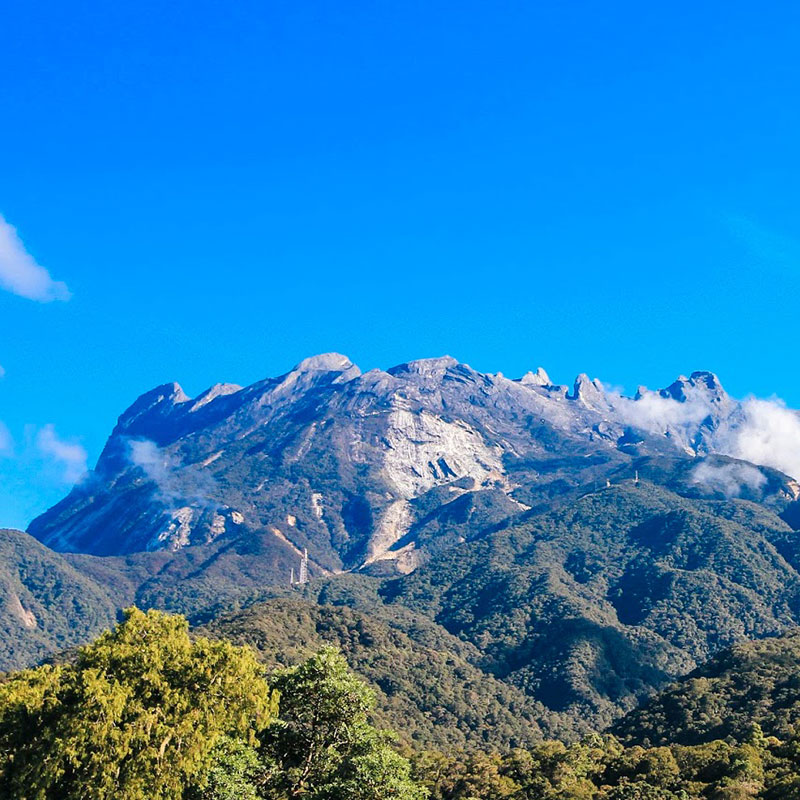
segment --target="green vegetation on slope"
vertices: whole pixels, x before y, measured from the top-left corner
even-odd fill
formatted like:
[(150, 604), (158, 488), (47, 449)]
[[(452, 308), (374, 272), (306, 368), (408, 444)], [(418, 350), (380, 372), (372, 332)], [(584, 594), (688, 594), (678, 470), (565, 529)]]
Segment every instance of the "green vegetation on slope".
[[(772, 512), (751, 502), (686, 498), (643, 481), (638, 486), (629, 481), (508, 522), (507, 527), (446, 550), (409, 575), (389, 578), (349, 574), (314, 580), (301, 592), (273, 584), (281, 567), (263, 554), (274, 553), (257, 535), (243, 552), (244, 542), (219, 539), (213, 546), (109, 558), (53, 554), (23, 534), (13, 534), (4, 570), (31, 583), (32, 555), (64, 578), (51, 582), (56, 594), (48, 595), (39, 579), (36, 591), (54, 600), (40, 606), (42, 614), (54, 607), (55, 628), (20, 629), (28, 608), (39, 618), (34, 602), (18, 590), (22, 611), (6, 615), (6, 667), (26, 666), (85, 639), (112, 620), (116, 605), (131, 603), (185, 613), (217, 635), (255, 644), (268, 663), (296, 663), (328, 642), (341, 648), (353, 669), (370, 683), (377, 695), (377, 720), (401, 728), (404, 740), (422, 746), (472, 748), (527, 746), (544, 735), (572, 741), (594, 729), (603, 729), (673, 680), (691, 671), (721, 649), (744, 639), (774, 636), (800, 622), (800, 552), (797, 534)], [(58, 598), (75, 604), (69, 612), (59, 612)], [(251, 605), (265, 600), (271, 603), (265, 611)]]
[(655, 748), (623, 747), (614, 737), (594, 735), (570, 746), (557, 742), (547, 742), (528, 750), (502, 755), (487, 753), (466, 757), (425, 752), (414, 759), (418, 778), (431, 791), (431, 800), (796, 800), (800, 797), (800, 773), (798, 766), (800, 739), (794, 738), (784, 742), (764, 736), (755, 726), (746, 741), (740, 744), (717, 741), (691, 747), (673, 745)]
[(779, 637), (738, 644), (724, 651), (641, 707), (628, 714), (614, 726), (613, 732), (626, 742), (661, 744), (668, 742), (695, 744), (723, 738), (742, 739), (753, 723), (757, 723), (766, 734), (785, 739), (800, 732), (800, 630), (795, 629)]
[(262, 529), (233, 541), (224, 538), (210, 544), (189, 547), (173, 552), (163, 550), (119, 556), (100, 557), (82, 554), (64, 554), (65, 558), (77, 569), (108, 590), (123, 605), (134, 604), (142, 608), (156, 608), (174, 613), (181, 613), (191, 618), (209, 618), (222, 609), (230, 609), (263, 592), (265, 587), (287, 586), (289, 571), (297, 562), (297, 555), (289, 545), (277, 540), (273, 533)]
[(25, 533), (11, 530), (0, 530), (0, 671), (20, 668), (35, 663), (57, 651), (85, 642), (111, 624), (116, 616), (116, 608), (105, 590), (70, 565), (61, 555), (50, 550)]
[(776, 638), (739, 644), (727, 649), (689, 676), (666, 689), (641, 708), (633, 711), (611, 729), (614, 735), (591, 735), (576, 743), (544, 742), (524, 750), (462, 754), (430, 752), (415, 753), (414, 764), (419, 780), (430, 789), (432, 800), (501, 800), (747, 800), (800, 800), (800, 630), (796, 629)]
[[(734, 709), (729, 737), (687, 746), (671, 740), (668, 717), (659, 730), (662, 746), (625, 745), (612, 735), (591, 734), (571, 745), (548, 740), (522, 748), (468, 753), (417, 749), (404, 757), (392, 746), (392, 735), (375, 729), (369, 720), (374, 691), (350, 672), (343, 657), (330, 646), (292, 666), (267, 669), (249, 648), (190, 634), (185, 618), (130, 609), (118, 627), (80, 650), (74, 664), (42, 667), (9, 675), (0, 685), (0, 800), (421, 800), (800, 800), (800, 735), (788, 729), (783, 739), (765, 735), (747, 716), (784, 722), (787, 702), (796, 703), (800, 690), (787, 681), (797, 656), (799, 632), (770, 641), (737, 646), (710, 663), (706, 707), (716, 699)], [(300, 602), (263, 604), (260, 611), (286, 617), (298, 612), (302, 625), (310, 611)], [(276, 634), (256, 620), (239, 619), (245, 633), (265, 647)], [(702, 717), (680, 719), (675, 738), (686, 738), (694, 725), (701, 738), (710, 736)], [(680, 685), (664, 693), (657, 703), (680, 694)], [(736, 691), (750, 696), (736, 704), (732, 698)], [(335, 629), (349, 621), (328, 620)], [(307, 617), (321, 625), (325, 615)], [(761, 691), (770, 681), (776, 691)]]
[(370, 616), (343, 606), (316, 605), (298, 598), (277, 598), (222, 617), (198, 630), (204, 635), (228, 639), (236, 643), (250, 645), (268, 665), (298, 663), (328, 644), (339, 648), (353, 671), (368, 681), (378, 698), (375, 713), (376, 724), (397, 729), (408, 745), (431, 747), (455, 747), (469, 751), (484, 747), (505, 748), (523, 746), (542, 739), (544, 735), (568, 735), (571, 731), (570, 721), (545, 709), (518, 689), (501, 682), (474, 666), (481, 656), (475, 647), (454, 637), (425, 617), (402, 608), (376, 606)]
[(744, 638), (773, 635), (799, 622), (800, 576), (777, 549), (790, 530), (776, 515), (750, 503), (690, 500), (644, 482), (597, 491), (564, 508), (525, 520), (475, 543), (456, 548), (404, 578), (384, 584), (384, 599), (413, 609), (434, 619), (451, 633), (475, 644), (485, 657), (483, 665), (501, 679), (519, 687), (551, 710), (570, 714), (578, 731), (587, 724), (600, 728), (673, 679), (688, 672), (719, 649)]

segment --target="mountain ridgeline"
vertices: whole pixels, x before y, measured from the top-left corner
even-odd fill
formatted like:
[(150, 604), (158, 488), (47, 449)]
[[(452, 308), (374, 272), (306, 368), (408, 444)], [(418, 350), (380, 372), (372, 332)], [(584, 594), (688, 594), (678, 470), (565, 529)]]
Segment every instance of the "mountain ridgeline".
[[(414, 747), (511, 748), (554, 736), (566, 740), (615, 724), (656, 692), (740, 641), (772, 638), (800, 624), (800, 490), (783, 457), (753, 443), (764, 427), (753, 405), (730, 398), (713, 373), (697, 372), (662, 389), (624, 397), (582, 374), (571, 387), (555, 385), (541, 368), (517, 380), (478, 372), (446, 356), (363, 373), (342, 355), (330, 354), (307, 359), (285, 375), (244, 387), (221, 383), (192, 400), (174, 383), (143, 394), (119, 419), (94, 469), (67, 497), (32, 523), (28, 534), (8, 533), (0, 639), (15, 643), (0, 660), (0, 668), (22, 667), (92, 636), (127, 604), (184, 613), (208, 635), (251, 645), (268, 665), (294, 664), (332, 643), (377, 696), (376, 717)], [(311, 582), (290, 588), (289, 579), (307, 549)], [(644, 719), (619, 729), (631, 742)], [(795, 413), (781, 407), (777, 412), (799, 426)]]
[[(246, 387), (220, 383), (191, 400), (176, 383), (161, 386), (141, 396), (120, 418), (93, 472), (63, 501), (31, 524), (29, 532), (54, 550), (111, 555), (258, 539), (285, 575), (300, 549), (308, 547), (314, 576), (367, 567), (406, 574), (433, 554), (480, 534), (482, 530), (577, 489), (634, 475), (637, 457), (735, 455), (735, 431), (745, 423), (741, 405), (729, 397), (711, 373), (695, 373), (658, 392), (639, 391), (633, 400), (605, 392), (600, 383), (579, 375), (572, 390), (552, 384), (543, 369), (517, 380), (477, 372), (449, 357), (423, 360), (362, 374), (345, 356), (329, 354), (307, 359), (285, 375)], [(759, 470), (750, 474), (740, 465), (739, 493), (758, 501), (773, 493), (777, 502), (797, 497), (798, 486)], [(683, 478), (699, 492), (724, 492), (738, 468), (714, 463)]]

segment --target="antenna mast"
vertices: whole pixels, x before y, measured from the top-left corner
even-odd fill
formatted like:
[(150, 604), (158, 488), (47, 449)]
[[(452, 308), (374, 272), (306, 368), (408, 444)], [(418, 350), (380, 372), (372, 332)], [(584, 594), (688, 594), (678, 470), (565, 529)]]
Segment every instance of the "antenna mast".
[(308, 583), (309, 578), (308, 573), (308, 556), (307, 549), (304, 548), (304, 552), (300, 562), (299, 576), (296, 584), (301, 585)]

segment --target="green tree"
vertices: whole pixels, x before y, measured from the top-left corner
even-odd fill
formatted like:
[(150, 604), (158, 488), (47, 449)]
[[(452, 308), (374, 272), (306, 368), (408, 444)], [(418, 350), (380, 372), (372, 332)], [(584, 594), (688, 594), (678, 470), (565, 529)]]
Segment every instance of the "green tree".
[(496, 754), (477, 754), (467, 759), (463, 775), (456, 781), (452, 791), (452, 797), (467, 800), (509, 800), (520, 797), (521, 786), (506, 774), (507, 768), (503, 758)]
[(265, 768), (256, 750), (241, 739), (225, 736), (217, 742), (212, 752), (206, 772), (196, 784), (188, 789), (185, 800), (257, 800), (261, 797), (258, 787), (263, 781)]
[(428, 795), (411, 780), (409, 762), (393, 751), (388, 735), (375, 730), (368, 722), (368, 713), (374, 702), (373, 691), (350, 673), (344, 658), (334, 648), (327, 648), (298, 666), (276, 671), (270, 684), (281, 694), (281, 718), (264, 731), (261, 755), (266, 764), (274, 764), (265, 795), (269, 798), (307, 798), (313, 800), (420, 800)]
[(223, 735), (252, 740), (274, 718), (276, 699), (250, 650), (204, 639), (190, 640), (186, 619), (158, 612), (129, 609), (116, 629), (100, 636), (94, 643), (82, 649), (74, 666), (46, 667), (19, 673), (0, 686), (0, 780), (6, 797), (21, 800), (178, 800), (190, 786), (207, 781), (213, 751)]
[(685, 794), (680, 795), (643, 781), (638, 781), (631, 783), (625, 783), (610, 789), (601, 795), (603, 800), (689, 800)]

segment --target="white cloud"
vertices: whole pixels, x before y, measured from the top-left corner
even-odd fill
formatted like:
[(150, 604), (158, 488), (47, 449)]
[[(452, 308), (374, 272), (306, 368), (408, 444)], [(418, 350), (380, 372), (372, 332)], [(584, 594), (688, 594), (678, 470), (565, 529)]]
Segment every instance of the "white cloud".
[[(777, 398), (767, 400), (750, 397), (733, 406), (727, 416), (723, 415), (716, 430), (707, 432), (707, 440), (713, 452), (756, 464), (776, 469), (800, 481), (800, 413), (786, 407), (784, 402)], [(645, 399), (629, 404), (628, 419), (634, 418), (645, 429), (654, 432), (670, 428), (692, 433), (697, 431), (701, 422), (709, 415), (716, 415), (721, 409), (701, 397), (684, 402), (650, 395), (647, 404), (642, 408), (637, 408)], [(753, 484), (740, 470), (736, 477), (742, 486)], [(734, 473), (729, 470), (727, 478), (734, 478)], [(758, 480), (751, 473), (750, 478)]]
[(160, 447), (149, 439), (133, 439), (128, 441), (130, 463), (142, 470), (147, 478), (156, 486), (159, 498), (167, 505), (179, 500), (204, 505), (216, 502), (212, 499), (215, 493), (216, 484), (212, 477), (190, 466), (183, 466), (177, 456)]
[(741, 496), (744, 489), (757, 490), (763, 487), (768, 480), (761, 471), (751, 464), (737, 463), (718, 464), (704, 461), (692, 470), (690, 477), (692, 483), (698, 484), (719, 492), (729, 498)]
[(0, 214), (0, 287), (22, 297), (42, 302), (48, 302), (54, 300), (69, 300), (70, 293), (65, 283), (53, 280), (48, 271), (37, 263), (35, 259), (28, 253), (14, 228)]
[(165, 499), (171, 499), (178, 494), (174, 485), (173, 470), (177, 465), (174, 461), (151, 440), (143, 439), (137, 439), (128, 441), (130, 462), (143, 470), (148, 479), (155, 483), (158, 487), (159, 491)]
[[(703, 392), (693, 392), (682, 402), (645, 389), (636, 400), (615, 395), (610, 397), (614, 409), (623, 420), (637, 429), (656, 435), (669, 434), (689, 449), (698, 433), (702, 431), (705, 444), (711, 452), (776, 469), (800, 481), (800, 413), (788, 408), (778, 397), (768, 400), (751, 397), (739, 402), (712, 402), (712, 398)], [(751, 487), (755, 476), (729, 469), (724, 475), (717, 475), (716, 479), (731, 488), (736, 480), (741, 488)], [(702, 425), (709, 416), (716, 421), (716, 426), (703, 429)], [(714, 476), (701, 470), (700, 477), (711, 480)]]
[(695, 427), (707, 417), (712, 408), (710, 404), (703, 399), (690, 399), (684, 402), (680, 402), (671, 397), (665, 397), (656, 392), (645, 391), (635, 400), (620, 396), (614, 398), (615, 407), (624, 420), (636, 428), (656, 434), (662, 434), (671, 429), (679, 429)]
[(55, 463), (59, 468), (62, 480), (66, 483), (72, 484), (78, 482), (87, 472), (87, 452), (80, 444), (63, 440), (58, 435), (53, 424), (48, 424), (39, 430), (36, 439), (36, 445), (39, 453)]
[(800, 480), (800, 417), (794, 410), (788, 409), (782, 401), (750, 398), (742, 402), (743, 420), (739, 425), (721, 433), (720, 451), (737, 458), (777, 469), (795, 478)]

